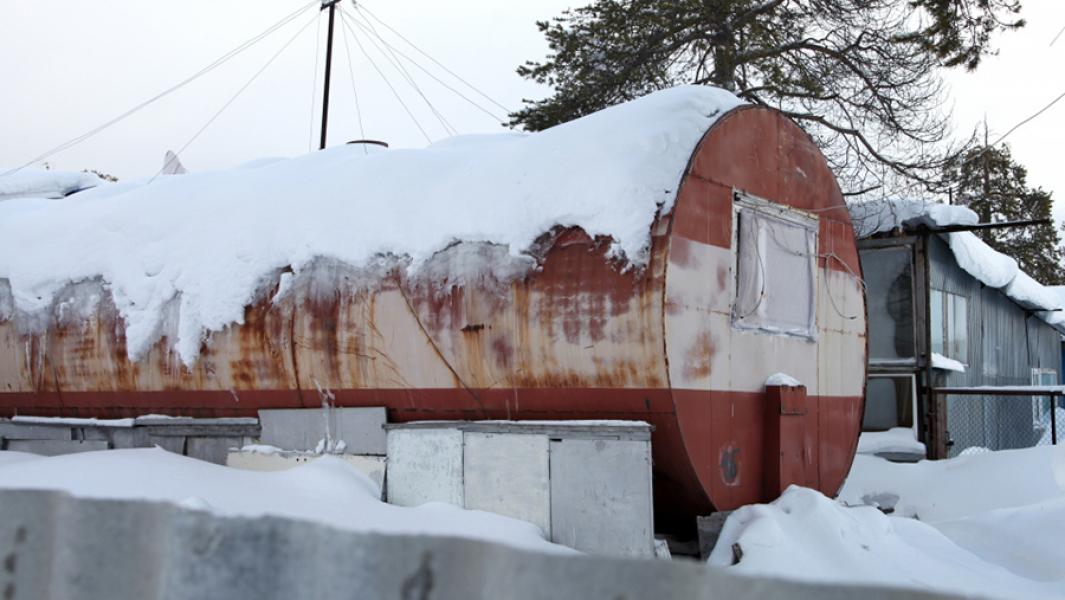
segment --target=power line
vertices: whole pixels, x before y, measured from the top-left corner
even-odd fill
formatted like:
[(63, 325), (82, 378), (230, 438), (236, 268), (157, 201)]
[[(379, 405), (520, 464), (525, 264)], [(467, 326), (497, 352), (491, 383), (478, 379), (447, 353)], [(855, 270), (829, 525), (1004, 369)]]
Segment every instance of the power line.
[[(480, 104), (476, 102), (438, 77), (409, 56), (394, 46), (390, 44), (374, 30), (374, 33), (380, 42), (391, 50), (408, 61), (435, 81), (493, 119), (499, 122), (505, 121), (500, 117)], [(362, 24), (353, 19), (354, 23), (359, 26), (365, 28)]]
[(998, 144), (1004, 140), (1011, 134), (1022, 126), (1035, 119), (1048, 110), (1063, 98), (1065, 98), (1065, 91), (1046, 105), (1030, 116), (1015, 125), (1009, 130), (995, 141), (992, 145), (993, 146)]
[(372, 28), (368, 30), (353, 17), (355, 16), (348, 15), (354, 24), (361, 27), (370, 34), (367, 39), (398, 72), (422, 99), (444, 129), (447, 135), (456, 135), (457, 131), (444, 117), (423, 92), (404, 67), (397, 57), (391, 51), (386, 44), (384, 50), (374, 38), (381, 38)]
[[(346, 29), (342, 27), (342, 39), (344, 44), (350, 80), (354, 97), (354, 103), (357, 120), (359, 127), (360, 139), (366, 139), (366, 136), (363, 123), (354, 73), (353, 62), (351, 58), (350, 47), (348, 40), (348, 33)], [(364, 153), (368, 151), (364, 146)]]
[(430, 60), (439, 67), (478, 94), (504, 111), (509, 114), (510, 110), (489, 96), (454, 72), (449, 69), (439, 61), (428, 53), (420, 48), (396, 30), (383, 21), (371, 11), (361, 4), (356, 4), (355, 8), (356, 12), (364, 12), (402, 40), (415, 50)]
[(316, 103), (317, 81), (317, 77), (319, 65), (321, 30), (320, 22), (321, 10), (318, 13), (318, 26), (316, 31), (315, 58), (312, 80), (312, 87), (308, 133), (308, 152), (313, 151), (314, 116)]
[(175, 153), (171, 160), (166, 162), (161, 170), (149, 180), (149, 184), (165, 170), (172, 162), (177, 161), (179, 156), (241, 95), (310, 25), (318, 21), (319, 15), (317, 13), (313, 18), (296, 31), (294, 35), (270, 57), (266, 63), (257, 71), (253, 75), (180, 149)]
[(392, 85), (381, 69), (377, 65), (370, 55), (366, 51), (358, 37), (349, 25), (345, 12), (341, 11), (341, 21), (348, 30), (362, 53), (392, 92), (394, 96), (425, 138), (428, 143), (432, 141), (428, 134)]
[(1065, 27), (1064, 25), (1060, 31), (1056, 34), (1048, 46), (1052, 47), (1054, 44), (1062, 34), (1063, 33), (1065, 33)]
[(290, 22), (311, 6), (317, 3), (321, 0), (313, 0), (284, 17), (280, 21), (226, 53), (196, 73), (139, 104), (127, 111), (97, 127), (92, 129), (45, 152), (22, 165), (3, 173), (3, 175), (9, 175), (42, 160), (46, 159), (91, 137), (172, 93), (220, 66), (245, 50), (268, 36)]

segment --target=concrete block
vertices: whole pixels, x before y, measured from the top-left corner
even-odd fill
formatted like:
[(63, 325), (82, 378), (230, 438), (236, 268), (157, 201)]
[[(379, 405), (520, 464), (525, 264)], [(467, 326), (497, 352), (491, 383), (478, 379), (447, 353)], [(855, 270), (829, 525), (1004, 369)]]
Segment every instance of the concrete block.
[(168, 436), (148, 435), (148, 441), (149, 447), (154, 446), (158, 446), (170, 452), (183, 455), (186, 453), (186, 438), (182, 436)]
[(0, 590), (11, 600), (62, 600), (70, 598), (121, 600), (188, 600), (210, 598), (261, 600), (297, 598), (386, 598), (421, 599), (520, 598), (528, 600), (557, 600), (603, 598), (683, 598), (697, 600), (784, 598), (791, 600), (953, 600), (961, 597), (910, 587), (815, 583), (741, 575), (690, 561), (641, 560), (539, 553), (472, 539), (352, 532), (305, 521), (266, 516), (251, 518), (222, 517), (203, 511), (184, 510), (172, 504), (124, 500), (81, 499), (53, 491), (0, 490), (4, 518), (0, 520)]
[(46, 456), (51, 456), (108, 449), (108, 442), (96, 440), (86, 441), (64, 440), (49, 439), (51, 440), (8, 440), (6, 449), (12, 451), (26, 452)]
[[(228, 453), (226, 465), (230, 467), (248, 470), (263, 471), (275, 471), (291, 469), (314, 460), (323, 456), (314, 453), (289, 451), (273, 453), (264, 453), (237, 451)], [(341, 455), (332, 455), (348, 463), (371, 479), (382, 491), (383, 496), (387, 459), (382, 456), (352, 455), (343, 454)]]
[(551, 530), (551, 510), (549, 456), (549, 438), (543, 435), (501, 434), (466, 432), (464, 439), (463, 477), (465, 507), (509, 516), (532, 523), (549, 535)]
[(390, 431), (388, 435), (388, 475), (386, 483), (388, 502), (402, 506), (416, 506), (430, 501), (450, 503), (462, 507), (464, 495), (462, 476), (463, 472), (463, 432), (455, 429), (403, 429)]
[(134, 427), (126, 429), (116, 429), (110, 432), (112, 447), (116, 449), (152, 447), (154, 445), (151, 440), (147, 430), (143, 428)]
[(551, 440), (550, 452), (551, 540), (591, 554), (615, 556), (654, 557), (650, 443), (640, 441), (612, 441), (584, 439)]
[(699, 547), (699, 558), (704, 561), (708, 559), (716, 544), (726, 521), (732, 511), (720, 511), (707, 516), (703, 516), (697, 517), (697, 531)]
[[(72, 428), (72, 433), (73, 439), (80, 440), (99, 440), (110, 441), (112, 432), (111, 430), (117, 428), (107, 427), (77, 426)], [(129, 431), (129, 428), (122, 428), (121, 431)]]
[[(322, 409), (266, 409), (258, 411), (262, 430), (260, 438), (262, 443), (289, 450), (313, 450), (326, 433), (326, 422)], [(349, 454), (384, 455), (386, 451), (386, 434), (383, 427), (387, 419), (384, 407), (336, 408), (331, 410), (332, 418), (330, 426), (333, 430), (335, 439), (342, 440), (347, 444), (345, 452)]]
[(672, 558), (671, 552), (667, 540), (655, 538), (654, 543), (654, 554), (656, 558), (664, 560), (671, 560)]
[(72, 440), (73, 437), (70, 426), (45, 425), (7, 421), (0, 421), (0, 436), (8, 440)]
[(227, 464), (227, 457), (231, 449), (238, 449), (242, 446), (243, 438), (237, 437), (187, 437), (185, 447), (185, 452), (187, 456), (216, 464), (223, 465)]

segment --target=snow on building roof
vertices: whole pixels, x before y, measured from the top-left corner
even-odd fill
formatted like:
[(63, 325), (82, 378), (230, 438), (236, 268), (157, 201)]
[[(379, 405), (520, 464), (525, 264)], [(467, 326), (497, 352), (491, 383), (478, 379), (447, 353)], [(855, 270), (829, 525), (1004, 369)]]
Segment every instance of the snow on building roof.
[(96, 174), (81, 172), (59, 171), (28, 167), (9, 173), (7, 169), (0, 168), (0, 202), (16, 198), (36, 198), (53, 199), (62, 198), (76, 192), (100, 185), (102, 181)]
[(917, 199), (896, 198), (872, 201), (858, 202), (849, 205), (850, 215), (858, 238), (866, 238), (878, 233), (885, 233), (893, 230), (919, 226), (942, 227), (953, 225), (972, 225), (978, 223), (978, 215), (967, 207), (943, 204)]
[(243, 310), (263, 284), (288, 265), (297, 273), (322, 257), (365, 268), (383, 256), (400, 258), (416, 274), (433, 255), (460, 242), (491, 244), (501, 258), (520, 257), (523, 270), (531, 264), (526, 255), (538, 237), (557, 226), (579, 226), (592, 236), (611, 236), (614, 254), (639, 267), (647, 261), (651, 226), (658, 212), (670, 210), (689, 158), (705, 131), (723, 114), (742, 103), (729, 92), (711, 87), (684, 86), (661, 91), (540, 132), (467, 137), (423, 149), (368, 152), (360, 146), (340, 146), (301, 156), (223, 171), (157, 177), (154, 181), (106, 185), (78, 194), (76, 201), (23, 199), (0, 203), (0, 311), (7, 278), (14, 310), (43, 314), (68, 283), (102, 278), (125, 322), (128, 354), (135, 360), (158, 338), (166, 308), (177, 302), (176, 350), (187, 364), (196, 357), (204, 332), (242, 322)]
[[(1065, 307), (1065, 297), (1040, 283), (1020, 269), (1015, 259), (995, 250), (970, 231), (960, 231), (941, 234), (947, 242), (959, 266), (986, 286), (1001, 290), (1005, 295), (1024, 308), (1033, 311), (1043, 320), (1065, 334), (1065, 311), (1055, 310)], [(866, 238), (881, 233), (920, 227), (938, 228), (956, 225), (974, 225), (979, 221), (976, 213), (966, 207), (949, 205), (921, 200), (901, 199), (890, 199), (853, 203), (849, 208), (858, 238)]]

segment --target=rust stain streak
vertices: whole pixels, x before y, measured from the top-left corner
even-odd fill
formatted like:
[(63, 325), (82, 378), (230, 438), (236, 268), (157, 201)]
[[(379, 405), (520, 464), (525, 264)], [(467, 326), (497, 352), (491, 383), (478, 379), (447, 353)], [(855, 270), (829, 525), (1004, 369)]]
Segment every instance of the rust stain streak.
[(478, 405), (483, 415), (487, 415), (487, 410), (479, 396), (464, 382), (458, 373), (454, 368), (447, 360), (419, 318), (402, 286), (399, 286), (399, 293), (412, 317), (417, 324), (419, 329), (425, 337), (429, 344), (433, 349), (435, 353), (445, 366), (452, 374), (456, 381), (470, 396)]
[(296, 320), (294, 315), (289, 315), (289, 345), (290, 355), (293, 367), (296, 392), (301, 406), (307, 407), (304, 397), (302, 388), (300, 382), (300, 377), (299, 364), (297, 356), (297, 345), (295, 331), (295, 322)]

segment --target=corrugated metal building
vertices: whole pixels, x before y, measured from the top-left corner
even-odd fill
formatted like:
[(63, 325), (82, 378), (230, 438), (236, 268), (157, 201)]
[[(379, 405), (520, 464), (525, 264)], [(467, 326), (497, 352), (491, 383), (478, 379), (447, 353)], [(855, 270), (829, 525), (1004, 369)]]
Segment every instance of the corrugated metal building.
[[(952, 457), (971, 447), (998, 449), (1029, 447), (1048, 439), (1050, 400), (1045, 397), (931, 394), (931, 389), (988, 386), (1056, 385), (1061, 381), (1062, 347), (1061, 313), (1008, 285), (996, 288), (983, 282), (961, 265), (949, 236), (974, 234), (950, 232), (965, 226), (938, 223), (911, 213), (892, 226), (881, 223), (864, 230), (858, 222), (860, 256), (867, 289), (870, 357), (863, 431), (881, 431), (895, 427), (913, 427), (918, 439), (926, 445), (928, 458)], [(989, 255), (962, 257), (984, 263)]]

